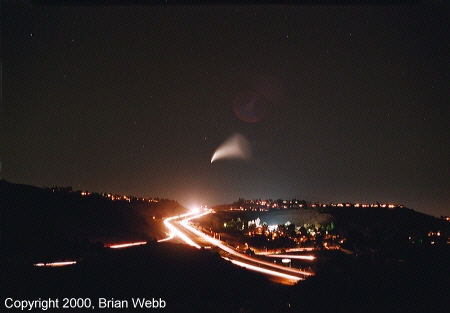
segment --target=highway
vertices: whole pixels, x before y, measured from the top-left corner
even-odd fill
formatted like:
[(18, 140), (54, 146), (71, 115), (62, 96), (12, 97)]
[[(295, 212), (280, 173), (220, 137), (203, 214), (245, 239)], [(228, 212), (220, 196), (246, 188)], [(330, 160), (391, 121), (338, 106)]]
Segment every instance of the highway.
[(265, 261), (265, 257), (257, 256), (250, 256), (242, 253), (220, 241), (207, 235), (190, 225), (189, 221), (200, 217), (207, 214), (213, 213), (210, 210), (202, 212), (192, 212), (178, 216), (169, 217), (164, 220), (164, 223), (170, 232), (170, 236), (162, 241), (170, 240), (177, 238), (190, 245), (199, 249), (204, 248), (216, 247), (223, 251), (222, 258), (244, 268), (264, 274), (272, 280), (285, 284), (293, 284), (313, 274), (308, 272), (284, 266), (274, 263), (273, 259)]

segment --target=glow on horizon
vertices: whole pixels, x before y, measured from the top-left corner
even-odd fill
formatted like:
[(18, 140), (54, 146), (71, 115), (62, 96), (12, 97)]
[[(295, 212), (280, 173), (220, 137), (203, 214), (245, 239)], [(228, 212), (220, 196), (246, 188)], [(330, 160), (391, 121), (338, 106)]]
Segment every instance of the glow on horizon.
[(200, 213), (200, 209), (198, 207), (194, 207), (189, 210), (193, 213)]

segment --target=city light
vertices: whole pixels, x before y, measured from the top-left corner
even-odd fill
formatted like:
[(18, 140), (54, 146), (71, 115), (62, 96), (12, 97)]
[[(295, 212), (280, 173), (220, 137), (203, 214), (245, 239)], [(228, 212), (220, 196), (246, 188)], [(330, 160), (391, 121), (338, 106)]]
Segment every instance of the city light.
[(192, 208), (189, 210), (193, 213), (199, 213), (200, 211), (200, 209), (196, 207)]

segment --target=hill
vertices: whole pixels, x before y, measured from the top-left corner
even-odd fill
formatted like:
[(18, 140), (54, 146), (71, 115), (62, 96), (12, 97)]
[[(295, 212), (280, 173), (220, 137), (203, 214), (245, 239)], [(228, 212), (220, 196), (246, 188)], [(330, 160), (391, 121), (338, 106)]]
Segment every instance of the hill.
[(2, 237), (3, 257), (10, 259), (28, 262), (42, 262), (49, 260), (84, 257), (86, 253), (92, 253), (92, 249), (109, 243), (142, 240), (154, 240), (166, 237), (165, 228), (160, 219), (164, 216), (169, 216), (187, 211), (175, 201), (167, 200), (156, 202), (145, 202), (141, 200), (125, 201), (115, 201), (96, 193), (85, 195), (80, 192), (72, 192), (67, 188), (40, 188), (27, 185), (15, 184), (0, 180)]
[(376, 254), (380, 257), (383, 256), (383, 260), (390, 257), (400, 259), (406, 254), (408, 249), (414, 244), (435, 245), (447, 245), (447, 239), (450, 235), (450, 222), (409, 209), (403, 208), (388, 209), (384, 208), (329, 208), (324, 211), (333, 216), (334, 224), (336, 227), (335, 232), (339, 232), (346, 241), (342, 246), (357, 253), (369, 250)]

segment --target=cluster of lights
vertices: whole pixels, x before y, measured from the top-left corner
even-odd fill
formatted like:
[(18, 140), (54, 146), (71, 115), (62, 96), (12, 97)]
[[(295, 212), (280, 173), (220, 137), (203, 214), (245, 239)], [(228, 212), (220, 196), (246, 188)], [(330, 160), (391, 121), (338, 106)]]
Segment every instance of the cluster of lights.
[(248, 211), (267, 211), (270, 209), (280, 209), (301, 208), (305, 207), (316, 208), (339, 207), (351, 207), (360, 208), (358, 207), (367, 208), (371, 207), (374, 208), (387, 208), (391, 209), (398, 208), (404, 208), (404, 205), (390, 204), (379, 204), (381, 203), (363, 204), (357, 203), (355, 204), (347, 202), (348, 203), (342, 203), (320, 204), (322, 203), (307, 204), (305, 205), (303, 201), (295, 200), (282, 200), (279, 204), (275, 201), (271, 199), (267, 200), (244, 200), (244, 204), (237, 207), (233, 207), (229, 210)]
[(236, 208), (230, 208), (230, 211), (254, 211), (267, 212), (269, 211), (269, 207), (265, 208), (264, 207), (254, 208), (244, 209), (244, 207), (240, 206), (242, 207)]
[[(158, 199), (154, 199), (150, 198), (146, 199), (147, 198), (137, 198), (130, 196), (120, 195), (108, 193), (107, 194), (103, 193), (102, 192), (101, 196), (109, 199), (113, 201), (126, 201), (130, 202), (135, 200), (138, 201), (153, 203), (158, 203), (159, 201)], [(92, 192), (86, 191), (82, 191), (80, 194), (83, 196), (88, 196), (92, 195)]]
[[(315, 228), (311, 229), (305, 224), (307, 234), (301, 235), (303, 236), (298, 236), (300, 227), (296, 227), (295, 230), (296, 236), (292, 238), (288, 233), (279, 228), (279, 225), (265, 225), (267, 224), (256, 226), (261, 223), (259, 218), (256, 220), (248, 222), (249, 226), (253, 226), (254, 227), (244, 234), (253, 237), (253, 235), (264, 235), (268, 241), (270, 240), (275, 240), (283, 236), (288, 236), (292, 239), (298, 244), (305, 243), (309, 241), (313, 242), (318, 234), (323, 234), (323, 240), (330, 240), (333, 242), (323, 242), (322, 244), (324, 249), (331, 250), (336, 250), (341, 249), (339, 245), (335, 244), (339, 236), (330, 234), (326, 230), (325, 233), (315, 231)], [(291, 224), (289, 221), (284, 224), (287, 229)], [(316, 250), (313, 248), (306, 248), (310, 250), (297, 250), (300, 251), (309, 251)], [(265, 254), (273, 253), (272, 251), (268, 253), (262, 253)]]
[(353, 207), (351, 206), (358, 208), (360, 207), (365, 208), (370, 208), (368, 207), (375, 208), (379, 208), (377, 207), (383, 208), (387, 208), (391, 209), (396, 208), (404, 208), (404, 206), (403, 205), (391, 204), (381, 204), (377, 203), (369, 204), (362, 204), (358, 203), (354, 204), (350, 203), (340, 203), (336, 204), (332, 203), (331, 206), (334, 207)]

